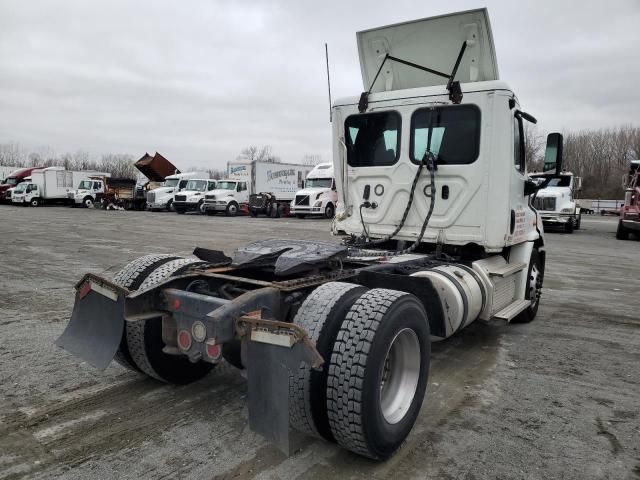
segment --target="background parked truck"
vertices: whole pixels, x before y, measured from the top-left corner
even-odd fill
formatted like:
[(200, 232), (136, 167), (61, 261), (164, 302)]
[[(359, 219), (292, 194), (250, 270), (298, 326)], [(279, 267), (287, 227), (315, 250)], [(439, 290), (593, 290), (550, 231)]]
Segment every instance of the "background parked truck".
[(303, 218), (308, 215), (321, 216), (328, 218), (333, 218), (337, 199), (337, 193), (333, 171), (333, 163), (323, 163), (316, 166), (307, 176), (305, 182), (304, 189), (297, 192), (294, 199), (291, 203), (290, 212), (299, 218)]
[(304, 186), (304, 180), (313, 167), (308, 165), (257, 161), (244, 163), (244, 169), (240, 162), (229, 162), (228, 171), (237, 175), (241, 174), (248, 178), (249, 203), (248, 207), (250, 215), (255, 216), (265, 214), (274, 217), (288, 215), (291, 201), (295, 198), (296, 192)]
[(205, 195), (216, 188), (216, 180), (210, 179), (207, 176), (203, 178), (189, 179), (185, 185), (184, 189), (174, 195), (173, 205), (176, 213), (183, 214), (188, 211), (197, 211), (203, 215), (205, 212), (204, 207)]
[(4, 181), (0, 186), (0, 199), (7, 202), (11, 203), (12, 199), (11, 196), (13, 191), (18, 184), (22, 182), (26, 179), (30, 177), (32, 171), (43, 168), (44, 167), (31, 167), (29, 168), (24, 168), (18, 169), (10, 173)]
[(147, 209), (154, 211), (164, 210), (171, 211), (174, 209), (173, 204), (175, 194), (185, 188), (189, 179), (200, 178), (207, 178), (210, 176), (205, 172), (186, 172), (167, 176), (161, 186), (147, 192)]
[(616, 234), (617, 239), (627, 240), (631, 232), (640, 240), (640, 160), (633, 160), (630, 164), (629, 173), (623, 178), (623, 187), (625, 191), (625, 199), (623, 207), (620, 210), (620, 217)]
[[(581, 214), (580, 207), (576, 201), (576, 197), (582, 186), (582, 178), (574, 176), (572, 172), (562, 172), (558, 177), (551, 180), (546, 187), (538, 191), (536, 198), (535, 196), (534, 206), (541, 214), (544, 226), (553, 226), (563, 228), (565, 232), (572, 233), (574, 229), (579, 229), (581, 224)], [(545, 178), (541, 175), (533, 175), (534, 180)]]
[(69, 200), (69, 191), (73, 190), (74, 186), (79, 185), (84, 180), (88, 180), (93, 176), (111, 176), (107, 173), (92, 171), (71, 171), (67, 170), (63, 167), (49, 167), (44, 169), (33, 170), (31, 173), (31, 180), (27, 182), (23, 182), (23, 188), (17, 189), (13, 192), (12, 199), (13, 204), (29, 205), (35, 207), (45, 203), (67, 203)]

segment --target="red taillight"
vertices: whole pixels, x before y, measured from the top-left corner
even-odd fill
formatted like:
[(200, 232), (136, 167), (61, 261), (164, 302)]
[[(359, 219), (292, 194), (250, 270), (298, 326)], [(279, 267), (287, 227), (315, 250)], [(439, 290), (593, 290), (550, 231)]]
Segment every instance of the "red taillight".
[(185, 351), (189, 350), (191, 346), (192, 342), (192, 339), (190, 334), (189, 331), (185, 330), (181, 330), (178, 334), (178, 344), (181, 349)]
[(207, 343), (206, 346), (206, 352), (209, 357), (213, 359), (217, 359), (220, 358), (221, 354), (221, 346), (217, 344), (213, 344)]

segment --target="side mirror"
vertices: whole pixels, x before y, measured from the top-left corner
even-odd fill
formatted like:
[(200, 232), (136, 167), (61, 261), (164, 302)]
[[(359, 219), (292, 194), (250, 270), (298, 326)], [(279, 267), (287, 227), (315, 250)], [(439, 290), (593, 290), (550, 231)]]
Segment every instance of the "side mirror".
[(563, 140), (562, 134), (558, 133), (550, 133), (547, 138), (543, 170), (543, 173), (553, 173), (558, 175), (562, 172)]
[(574, 177), (574, 190), (576, 191), (580, 191), (582, 188), (582, 177)]

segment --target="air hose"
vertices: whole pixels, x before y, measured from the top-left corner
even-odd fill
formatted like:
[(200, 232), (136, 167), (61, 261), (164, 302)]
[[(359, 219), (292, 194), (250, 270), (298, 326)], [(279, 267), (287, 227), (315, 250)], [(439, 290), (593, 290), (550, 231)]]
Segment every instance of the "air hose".
[[(418, 237), (412, 245), (402, 250), (385, 254), (385, 256), (394, 256), (409, 253), (415, 250), (421, 242), (434, 209), (436, 193), (435, 179), (436, 159), (434, 154), (429, 149), (425, 153), (414, 178), (410, 192), (409, 199), (405, 208), (401, 221), (393, 232), (380, 239), (357, 244), (349, 250), (349, 257), (377, 257), (381, 256), (380, 252), (368, 252), (362, 251), (362, 249), (381, 244), (391, 240), (403, 227), (413, 202), (416, 187), (421, 173), (424, 166), (426, 166), (430, 173), (430, 180), (431, 200), (429, 210), (422, 225), (420, 233)], [(362, 216), (362, 204), (360, 207), (360, 214), (365, 234), (368, 237), (367, 229)]]

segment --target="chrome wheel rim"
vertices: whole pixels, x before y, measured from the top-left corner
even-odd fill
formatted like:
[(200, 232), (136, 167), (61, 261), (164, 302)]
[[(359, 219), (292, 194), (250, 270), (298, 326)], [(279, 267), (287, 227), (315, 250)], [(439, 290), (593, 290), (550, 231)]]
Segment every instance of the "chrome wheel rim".
[(420, 345), (417, 334), (411, 328), (406, 328), (397, 333), (390, 345), (384, 363), (380, 387), (380, 403), (383, 416), (386, 421), (391, 424), (396, 424), (404, 418), (413, 403), (419, 380), (421, 365), (421, 358)]
[(234, 215), (236, 214), (237, 210), (237, 209), (235, 205), (230, 205), (229, 208), (229, 214), (233, 216)]
[(532, 266), (529, 278), (529, 298), (533, 308), (539, 301), (541, 293), (541, 279), (540, 272), (535, 262)]

